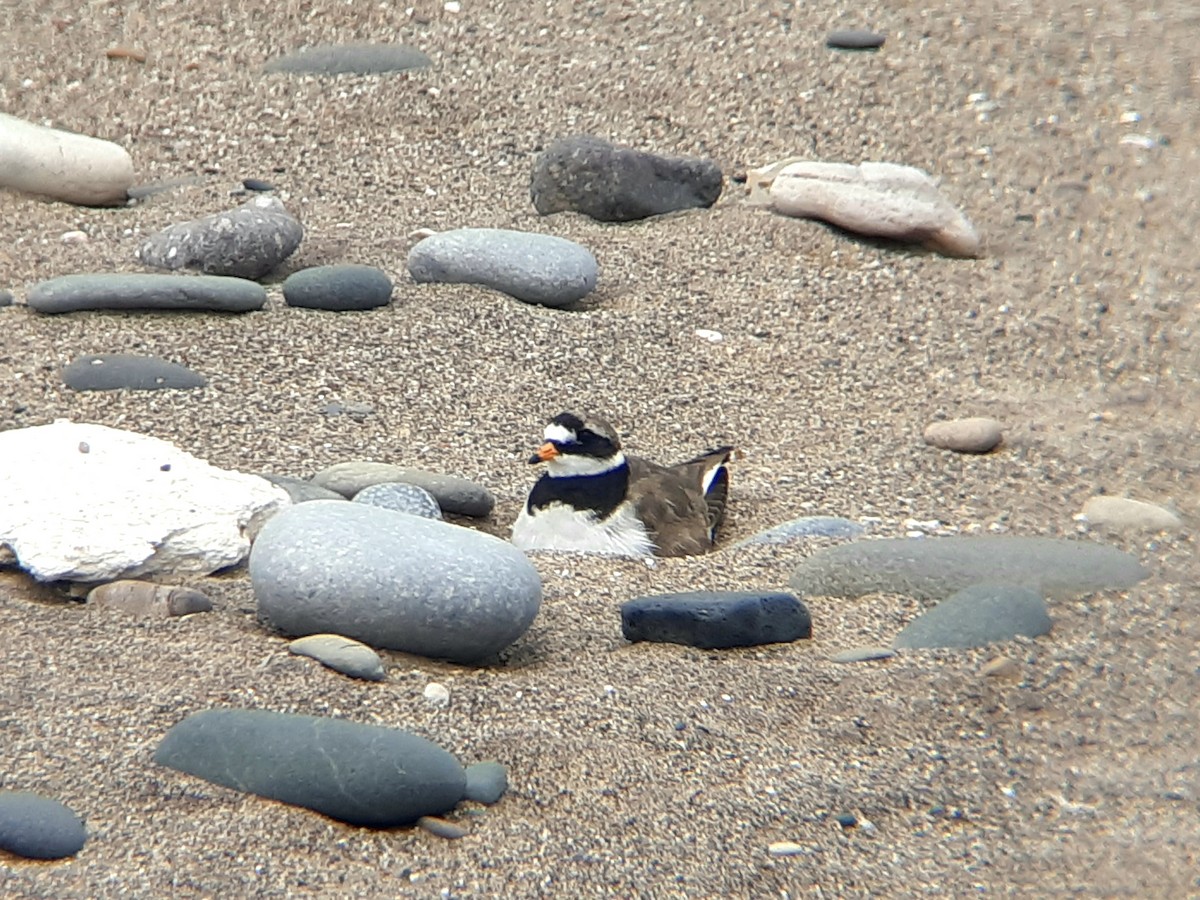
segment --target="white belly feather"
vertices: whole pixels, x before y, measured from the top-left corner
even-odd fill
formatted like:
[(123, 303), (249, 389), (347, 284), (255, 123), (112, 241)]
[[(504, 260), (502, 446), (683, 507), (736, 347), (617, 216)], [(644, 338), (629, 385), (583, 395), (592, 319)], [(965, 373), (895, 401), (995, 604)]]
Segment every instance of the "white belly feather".
[(569, 505), (554, 503), (540, 509), (532, 517), (524, 506), (513, 526), (512, 541), (521, 550), (551, 550), (622, 556), (647, 556), (653, 554), (654, 548), (641, 521), (637, 518), (631, 506), (624, 506), (604, 521), (598, 522), (590, 512), (580, 511)]

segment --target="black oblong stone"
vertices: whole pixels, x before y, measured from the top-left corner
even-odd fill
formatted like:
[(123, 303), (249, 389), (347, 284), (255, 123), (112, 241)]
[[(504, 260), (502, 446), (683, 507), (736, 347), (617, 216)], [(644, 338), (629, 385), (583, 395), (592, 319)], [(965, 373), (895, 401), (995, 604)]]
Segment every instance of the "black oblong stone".
[(30, 792), (0, 790), (0, 849), (26, 858), (48, 860), (72, 856), (81, 850), (86, 840), (86, 831), (84, 825), (72, 810), (57, 800)]
[(203, 376), (184, 366), (155, 357), (126, 354), (90, 354), (75, 359), (64, 368), (62, 374), (65, 386), (77, 391), (132, 389), (137, 390), (192, 389), (206, 386), (207, 381)]
[(390, 301), (393, 291), (393, 283), (386, 273), (376, 267), (364, 265), (343, 264), (305, 268), (293, 273), (284, 282), (282, 288), (285, 301), (288, 306), (336, 311), (368, 310), (386, 305)]
[(627, 640), (676, 643), (707, 649), (718, 649), (793, 641), (811, 637), (811, 616), (804, 604), (793, 594), (780, 592), (731, 591), (723, 592), (698, 591), (637, 597), (623, 604), (621, 609), (623, 633)]
[(192, 714), (171, 728), (155, 752), (154, 762), (227, 787), (311, 809), (349, 824), (378, 828), (409, 824), (426, 815), (438, 815), (451, 809), (466, 795), (466, 775), (460, 763), (447, 751), (425, 738), (397, 729), (353, 723), (347, 720), (246, 709), (215, 709)]
[(869, 50), (882, 46), (886, 39), (885, 35), (877, 33), (864, 29), (844, 29), (831, 32), (826, 39), (826, 46), (836, 49)]

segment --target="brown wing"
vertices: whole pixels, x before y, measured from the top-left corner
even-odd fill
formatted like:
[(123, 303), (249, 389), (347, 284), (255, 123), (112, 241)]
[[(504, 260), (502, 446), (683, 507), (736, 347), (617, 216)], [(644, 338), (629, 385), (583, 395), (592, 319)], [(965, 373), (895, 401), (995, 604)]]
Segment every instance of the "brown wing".
[(711, 549), (715, 532), (723, 520), (728, 491), (728, 473), (724, 466), (733, 450), (726, 446), (672, 467), (664, 467), (637, 457), (628, 457), (631, 472), (630, 495), (659, 556), (699, 555)]

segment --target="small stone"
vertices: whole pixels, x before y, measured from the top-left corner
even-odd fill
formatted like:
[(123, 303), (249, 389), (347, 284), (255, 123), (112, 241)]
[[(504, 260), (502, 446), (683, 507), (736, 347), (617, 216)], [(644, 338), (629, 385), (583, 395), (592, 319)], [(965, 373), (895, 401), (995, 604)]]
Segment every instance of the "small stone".
[(272, 183), (258, 178), (247, 178), (242, 181), (243, 186), (247, 191), (258, 192), (269, 192), (276, 189)]
[(1012, 658), (1005, 656), (999, 656), (990, 660), (981, 667), (980, 673), (986, 677), (993, 677), (1008, 680), (1015, 680), (1019, 677), (1020, 671), (1018, 664)]
[(84, 847), (87, 835), (84, 825), (72, 810), (57, 800), (34, 793), (0, 789), (0, 849), (28, 859), (51, 860), (74, 856)]
[(347, 497), (354, 497), (365, 488), (376, 484), (402, 482), (419, 486), (433, 495), (443, 513), (475, 517), (485, 517), (491, 513), (495, 504), (495, 496), (485, 488), (464, 478), (368, 461), (353, 461), (333, 465), (313, 475), (312, 482)]
[(245, 279), (214, 276), (188, 276), (136, 273), (132, 274), (81, 274), (64, 276), (38, 283), (28, 292), (27, 303), (30, 308), (42, 313), (63, 313), (84, 310), (159, 310), (243, 312), (263, 309), (267, 294), (259, 284)]
[(768, 847), (768, 854), (774, 857), (789, 857), (805, 854), (805, 847), (795, 842), (787, 841), (772, 842)]
[(128, 152), (117, 144), (92, 137), (43, 126), (0, 112), (0, 187), (85, 206), (111, 206), (124, 204), (133, 181), (133, 162)]
[(449, 690), (444, 685), (437, 682), (431, 682), (423, 689), (423, 695), (425, 700), (435, 707), (444, 708), (448, 706), (451, 698)]
[(196, 269), (209, 274), (255, 279), (265, 276), (291, 255), (300, 244), (304, 233), (303, 227), (274, 196), (258, 195), (235, 209), (171, 226), (145, 240), (139, 248), (138, 258), (146, 266), (171, 270)]
[(289, 54), (269, 62), (264, 67), (264, 73), (280, 73), (328, 75), (349, 74), (376, 74), (402, 71), (429, 67), (432, 61), (421, 51), (399, 44), (383, 44), (364, 43), (352, 44), (323, 45)]
[(465, 798), (480, 803), (491, 805), (499, 801), (508, 790), (507, 768), (499, 762), (486, 761), (467, 766), (465, 770), (467, 780), (465, 794)]
[(627, 640), (677, 643), (708, 649), (720, 649), (792, 641), (811, 637), (811, 616), (798, 597), (785, 593), (742, 591), (696, 591), (639, 597), (624, 603), (621, 608), (623, 634)]
[(876, 647), (867, 646), (851, 648), (837, 652), (830, 657), (832, 661), (840, 663), (852, 663), (886, 659), (896, 656), (895, 650), (887, 647)]
[(564, 211), (578, 211), (600, 221), (625, 222), (685, 209), (711, 207), (719, 197), (723, 186), (723, 175), (717, 163), (709, 159), (662, 156), (616, 145), (593, 136), (576, 136), (559, 140), (547, 147), (534, 161), (531, 182), (531, 201), (540, 215), (547, 215)]
[(1017, 636), (1036, 637), (1050, 632), (1052, 624), (1044, 598), (1038, 592), (1028, 588), (1005, 585), (975, 585), (953, 594), (911, 622), (898, 634), (893, 643), (897, 648), (972, 648), (1009, 640)]
[(363, 265), (330, 265), (302, 269), (289, 276), (281, 286), (287, 306), (335, 311), (368, 310), (388, 305), (393, 292), (393, 283), (386, 273), (376, 267)]
[(134, 390), (193, 389), (207, 386), (207, 381), (203, 376), (184, 366), (155, 357), (126, 354), (98, 354), (79, 357), (64, 367), (62, 375), (67, 387), (77, 391), (116, 390), (125, 389)]
[(845, 812), (837, 815), (835, 818), (838, 824), (843, 828), (849, 829), (858, 826), (858, 818), (852, 813)]
[(265, 474), (260, 477), (286, 490), (293, 504), (308, 502), (315, 500), (339, 500), (343, 501), (347, 499), (337, 492), (326, 489), (307, 480), (286, 476), (270, 474)]
[(876, 49), (884, 44), (887, 36), (864, 29), (844, 29), (830, 32), (826, 38), (826, 46), (835, 49), (868, 50)]
[(498, 229), (466, 228), (435, 234), (417, 243), (408, 254), (408, 270), (417, 283), (464, 283), (480, 285), (502, 292), (524, 302), (553, 307), (562, 307), (580, 300), (594, 289), (599, 274), (596, 259), (586, 248), (566, 239), (549, 235)]
[(0, 289), (0, 308), (13, 305), (15, 298), (11, 291), (4, 289)]
[(416, 824), (424, 830), (437, 837), (450, 840), (460, 839), (469, 833), (464, 827), (442, 818), (431, 816), (423, 816), (418, 819)]
[(948, 421), (933, 422), (924, 431), (924, 439), (927, 444), (940, 448), (962, 453), (988, 453), (1002, 442), (1001, 424), (991, 418), (975, 417)]
[(1086, 502), (1080, 514), (1088, 523), (1120, 530), (1155, 532), (1181, 530), (1183, 526), (1181, 519), (1171, 511), (1153, 504), (1128, 498), (1101, 495), (1093, 497)]
[(430, 493), (417, 485), (399, 482), (371, 485), (354, 495), (353, 501), (381, 508), (437, 520), (443, 519), (441, 509), (436, 500)]
[(292, 641), (288, 645), (288, 650), (295, 654), (311, 658), (332, 669), (348, 676), (370, 681), (383, 681), (387, 676), (380, 656), (368, 646), (352, 639), (337, 634), (315, 634)]
[(115, 610), (135, 616), (161, 618), (182, 616), (211, 611), (213, 607), (211, 600), (199, 590), (183, 587), (157, 584), (152, 582), (125, 579), (94, 587), (87, 595), (87, 602), (92, 605)]
[(343, 415), (359, 420), (363, 420), (374, 413), (375, 409), (372, 404), (364, 402), (348, 402), (344, 403), (336, 401), (326, 405), (319, 411), (330, 418)]
[(737, 543), (734, 547), (739, 547), (763, 544), (785, 544), (811, 537), (842, 538), (852, 539), (863, 534), (865, 530), (862, 526), (848, 519), (832, 516), (808, 516), (798, 518), (766, 530)]

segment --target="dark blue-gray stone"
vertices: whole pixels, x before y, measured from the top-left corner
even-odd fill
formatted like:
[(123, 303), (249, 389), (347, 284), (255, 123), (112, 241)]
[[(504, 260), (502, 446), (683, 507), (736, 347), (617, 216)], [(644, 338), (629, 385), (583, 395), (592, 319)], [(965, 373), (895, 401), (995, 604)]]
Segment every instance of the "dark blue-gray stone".
[(499, 801), (508, 788), (507, 768), (498, 762), (489, 761), (472, 764), (466, 767), (466, 780), (465, 799), (490, 805)]
[(343, 496), (337, 492), (326, 489), (307, 480), (288, 476), (269, 474), (260, 476), (282, 488), (287, 492), (293, 504), (308, 502), (315, 500), (346, 500)]
[(1010, 640), (1019, 635), (1034, 637), (1048, 633), (1052, 624), (1045, 601), (1040, 593), (1029, 588), (1004, 585), (974, 585), (953, 594), (911, 622), (895, 637), (894, 644), (897, 648), (970, 648)]
[(801, 562), (790, 577), (790, 586), (804, 596), (858, 597), (870, 593), (889, 592), (920, 599), (939, 600), (974, 584), (989, 583), (1029, 587), (1046, 596), (1075, 596), (1099, 590), (1129, 588), (1148, 574), (1133, 556), (1109, 546), (1090, 542), (1038, 537), (1010, 536), (955, 536), (858, 541), (822, 550)]
[(377, 74), (428, 67), (431, 63), (429, 57), (420, 51), (400, 44), (362, 44), (323, 45), (292, 53), (268, 62), (264, 67), (265, 73), (310, 73), (324, 75), (351, 74)]
[(450, 753), (427, 739), (399, 729), (360, 724), (346, 720), (259, 710), (215, 709), (192, 714), (169, 730), (155, 752), (154, 762), (226, 787), (304, 807), (353, 825), (382, 828), (413, 823), (422, 816), (441, 814), (451, 809), (465, 796), (466, 776), (462, 766)]
[(58, 859), (75, 855), (83, 848), (87, 836), (84, 825), (72, 810), (59, 801), (30, 792), (0, 790), (0, 849), (25, 858), (45, 860)]
[(736, 544), (737, 547), (762, 544), (783, 544), (810, 537), (846, 538), (851, 539), (862, 535), (866, 529), (852, 521), (841, 517), (827, 516), (808, 516), (795, 519), (763, 531)]
[(68, 275), (39, 283), (30, 290), (27, 297), (29, 307), (39, 312), (51, 314), (85, 310), (162, 310), (244, 312), (263, 309), (267, 294), (260, 284), (245, 279), (215, 276), (191, 276), (141, 273), (125, 274), (102, 273)]
[(332, 669), (348, 676), (370, 681), (382, 681), (387, 677), (382, 660), (374, 650), (362, 643), (340, 635), (330, 634), (315, 634), (292, 641), (288, 646), (289, 652), (311, 658)]
[(887, 36), (864, 29), (844, 29), (830, 32), (826, 39), (826, 45), (831, 48), (861, 50), (876, 49), (884, 44)]
[(500, 291), (521, 301), (552, 307), (562, 307), (580, 300), (594, 289), (598, 275), (598, 265), (592, 253), (577, 243), (555, 236), (500, 229), (465, 228), (432, 235), (417, 243), (410, 251), (407, 263), (410, 274), (417, 283), (465, 283), (479, 285)]
[(295, 272), (284, 281), (282, 289), (285, 302), (288, 306), (335, 311), (350, 311), (374, 309), (389, 304), (393, 291), (392, 281), (383, 271), (373, 266), (344, 264), (312, 267)]
[(858, 825), (857, 817), (851, 813), (845, 812), (843, 813), (839, 813), (835, 818), (839, 825), (844, 828), (852, 828)]
[(495, 496), (484, 487), (464, 478), (368, 461), (352, 461), (333, 465), (313, 475), (312, 482), (349, 498), (354, 497), (365, 488), (376, 484), (402, 482), (416, 485), (431, 493), (444, 513), (476, 517), (487, 517), (495, 506)]
[(811, 637), (811, 618), (808, 610), (798, 598), (788, 593), (741, 591), (697, 591), (638, 597), (623, 604), (621, 608), (623, 633), (627, 640), (677, 643), (708, 649), (730, 648), (791, 641)]
[(145, 266), (172, 270), (195, 269), (211, 275), (234, 276), (247, 279), (258, 279), (272, 271), (297, 249), (305, 230), (276, 197), (259, 194), (237, 208), (171, 226), (144, 240), (138, 251), (138, 258)]
[(592, 136), (577, 136), (557, 140), (534, 159), (531, 181), (531, 199), (541, 216), (563, 211), (578, 211), (600, 221), (625, 222), (684, 209), (710, 207), (717, 201), (723, 186), (723, 177), (719, 166), (713, 160), (689, 157), (667, 157), (620, 146)]
[(64, 368), (62, 374), (66, 386), (77, 391), (130, 389), (135, 390), (190, 389), (204, 387), (207, 383), (205, 378), (187, 367), (155, 357), (126, 354), (94, 354), (75, 359)]
[(368, 504), (375, 507), (439, 520), (443, 519), (441, 509), (433, 495), (417, 485), (401, 482), (385, 483), (368, 486), (353, 496), (353, 502)]
[(541, 604), (541, 579), (528, 558), (510, 543), (475, 530), (356, 503), (313, 501), (288, 508), (268, 519), (252, 546), (248, 568), (260, 613), (277, 629), (291, 636), (334, 632), (374, 646), (468, 664), (492, 658), (527, 631)]

